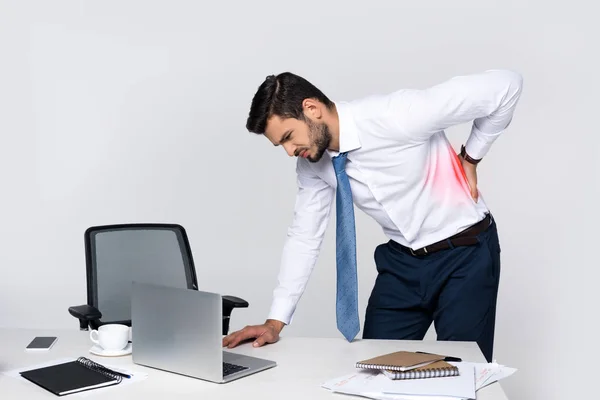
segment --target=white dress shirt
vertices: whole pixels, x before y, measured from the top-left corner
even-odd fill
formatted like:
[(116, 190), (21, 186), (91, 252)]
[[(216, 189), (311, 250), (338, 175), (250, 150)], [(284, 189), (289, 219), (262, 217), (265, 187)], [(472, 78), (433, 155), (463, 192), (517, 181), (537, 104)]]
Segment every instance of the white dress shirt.
[[(504, 70), (490, 70), (482, 73), (456, 77), (426, 89), (402, 89), (389, 94), (371, 96), (349, 102), (335, 102), (339, 119), (339, 152), (348, 152), (346, 171), (349, 177), (355, 206), (376, 220), (387, 237), (406, 246), (417, 249), (451, 236), (483, 219), (488, 209), (480, 194), (478, 202), (471, 197), (469, 187), (456, 154), (443, 129), (473, 120), (471, 132), (465, 144), (467, 154), (476, 159), (484, 157), (497, 137), (509, 126), (522, 89), (522, 78), (518, 73)], [(303, 293), (317, 259), (328, 222), (334, 208), (337, 183), (331, 159), (339, 153), (328, 150), (319, 162), (312, 163), (302, 157), (297, 160), (297, 181), (298, 189), (292, 224), (289, 228), (283, 252), (278, 280), (268, 318), (290, 323), (299, 300)]]

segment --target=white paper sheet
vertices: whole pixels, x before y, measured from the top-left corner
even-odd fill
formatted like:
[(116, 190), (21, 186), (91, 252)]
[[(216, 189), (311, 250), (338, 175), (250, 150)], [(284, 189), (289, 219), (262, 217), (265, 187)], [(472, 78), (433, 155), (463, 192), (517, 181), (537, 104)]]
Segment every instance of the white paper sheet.
[[(376, 371), (363, 371), (359, 370), (355, 373), (346, 375), (325, 382), (322, 387), (335, 392), (365, 397), (377, 400), (468, 400), (469, 397), (454, 396), (452, 391), (448, 391), (441, 395), (431, 394), (427, 395), (412, 393), (405, 394), (384, 392), (382, 388), (389, 390), (389, 386), (377, 385), (384, 378), (390, 382), (400, 382), (391, 380), (381, 373)], [(474, 363), (466, 362), (456, 363), (452, 362), (451, 364), (458, 365), (462, 374), (464, 370), (473, 371), (473, 384), (476, 391), (482, 388), (507, 377), (517, 371), (516, 369), (495, 363)], [(418, 384), (421, 388), (420, 393), (423, 393), (424, 388), (429, 388), (433, 380), (449, 379), (449, 377), (442, 378), (431, 378), (420, 380)], [(402, 385), (406, 389), (410, 385)], [(415, 385), (411, 385), (414, 389)]]
[(478, 390), (493, 383), (505, 378), (515, 373), (517, 369), (509, 367), (495, 363), (483, 364), (485, 363), (471, 363), (475, 366), (476, 374), (476, 390)]
[(366, 370), (359, 370), (352, 374), (326, 382), (323, 387), (335, 392), (348, 394), (359, 395), (367, 394), (403, 395), (399, 398), (407, 398), (407, 396), (417, 396), (421, 399), (425, 396), (442, 396), (445, 400), (454, 399), (475, 399), (475, 368), (473, 364), (456, 363), (461, 375), (452, 377), (405, 380), (391, 380), (378, 371)]

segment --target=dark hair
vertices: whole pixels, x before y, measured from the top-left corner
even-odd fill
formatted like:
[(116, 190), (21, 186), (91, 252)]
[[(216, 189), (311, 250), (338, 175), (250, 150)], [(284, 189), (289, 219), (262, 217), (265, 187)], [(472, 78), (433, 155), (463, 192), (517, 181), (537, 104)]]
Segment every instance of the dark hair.
[(333, 103), (316, 87), (304, 78), (289, 72), (285, 72), (276, 76), (272, 75), (268, 76), (258, 89), (252, 100), (251, 106), (246, 125), (248, 131), (258, 134), (262, 134), (265, 132), (267, 121), (271, 116), (276, 115), (282, 118), (292, 118), (304, 120), (304, 116), (302, 102), (307, 98), (313, 98), (323, 103), (329, 108), (333, 108)]

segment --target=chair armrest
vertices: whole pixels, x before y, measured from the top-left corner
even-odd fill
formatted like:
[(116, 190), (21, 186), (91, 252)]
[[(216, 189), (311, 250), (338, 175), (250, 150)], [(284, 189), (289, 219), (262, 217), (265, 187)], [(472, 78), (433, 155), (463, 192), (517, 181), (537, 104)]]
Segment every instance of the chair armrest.
[(80, 330), (87, 330), (89, 321), (97, 320), (101, 318), (102, 316), (101, 312), (96, 308), (86, 304), (85, 305), (73, 306), (68, 308), (69, 313), (80, 321)]
[(223, 299), (223, 316), (230, 316), (231, 312), (234, 308), (246, 308), (250, 305), (246, 300), (233, 296), (227, 295), (222, 297)]
[(246, 300), (233, 296), (227, 295), (222, 297), (223, 301), (223, 305), (222, 309), (223, 313), (223, 335), (227, 335), (229, 330), (229, 324), (231, 313), (234, 308), (246, 308), (250, 305)]

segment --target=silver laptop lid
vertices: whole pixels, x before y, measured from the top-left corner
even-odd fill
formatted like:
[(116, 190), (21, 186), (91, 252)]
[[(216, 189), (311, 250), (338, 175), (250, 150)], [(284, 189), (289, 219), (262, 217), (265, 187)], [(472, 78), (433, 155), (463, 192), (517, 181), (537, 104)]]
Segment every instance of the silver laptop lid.
[(132, 359), (134, 363), (198, 378), (219, 382), (223, 377), (222, 320), (222, 298), (220, 294), (134, 282), (132, 288)]

